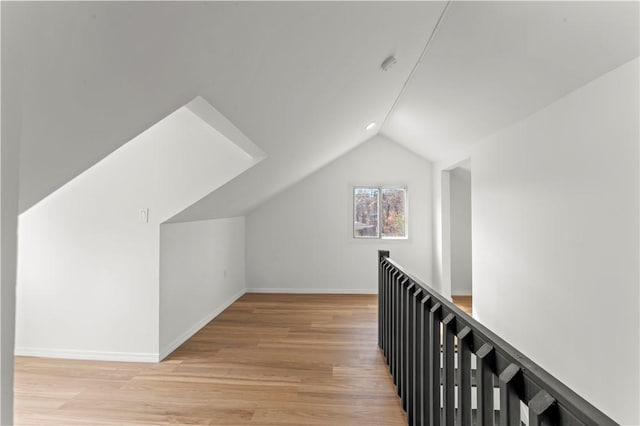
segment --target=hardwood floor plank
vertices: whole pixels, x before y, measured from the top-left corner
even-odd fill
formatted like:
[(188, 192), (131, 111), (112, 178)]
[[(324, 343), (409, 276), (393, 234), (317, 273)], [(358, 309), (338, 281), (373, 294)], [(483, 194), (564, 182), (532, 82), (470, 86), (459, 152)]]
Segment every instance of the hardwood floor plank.
[(159, 364), (84, 361), (21, 357), (16, 358), (16, 390), (15, 421), (17, 425), (155, 425), (178, 424), (245, 425), (406, 425), (406, 418), (377, 344), (377, 297), (373, 295), (246, 294)]
[(472, 316), (472, 296), (452, 296), (452, 300), (454, 304), (460, 308), (466, 313), (470, 316)]

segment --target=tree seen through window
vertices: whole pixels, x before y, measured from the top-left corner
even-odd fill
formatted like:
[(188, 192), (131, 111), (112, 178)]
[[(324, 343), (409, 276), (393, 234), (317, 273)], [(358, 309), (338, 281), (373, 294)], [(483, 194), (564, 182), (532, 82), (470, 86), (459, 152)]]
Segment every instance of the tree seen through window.
[(354, 187), (354, 238), (406, 238), (406, 188), (359, 187)]

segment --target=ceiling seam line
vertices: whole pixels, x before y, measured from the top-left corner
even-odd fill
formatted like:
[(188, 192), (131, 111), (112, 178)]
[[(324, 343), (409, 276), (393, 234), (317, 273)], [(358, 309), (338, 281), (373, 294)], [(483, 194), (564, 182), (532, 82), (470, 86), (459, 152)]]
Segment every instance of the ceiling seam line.
[(388, 113), (379, 128), (381, 132), (386, 123), (394, 111), (400, 99), (406, 90), (409, 84), (416, 74), (418, 68), (423, 61), (430, 46), (434, 38), (447, 11), (453, 0), (449, 0), (445, 5), (418, 59), (412, 69), (409, 75), (405, 81), (399, 93), (395, 99)]

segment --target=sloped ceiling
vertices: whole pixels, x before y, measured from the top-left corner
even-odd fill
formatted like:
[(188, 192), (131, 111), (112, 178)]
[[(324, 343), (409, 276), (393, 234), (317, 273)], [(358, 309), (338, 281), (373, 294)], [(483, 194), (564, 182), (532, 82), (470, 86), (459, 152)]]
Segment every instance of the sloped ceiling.
[[(367, 123), (384, 119), (417, 59), (445, 4), (438, 2), (421, 3), (333, 2), (31, 2), (2, 3), (2, 36), (17, 47), (21, 57), (7, 65), (20, 67), (22, 94), (21, 186), (20, 203), (22, 212), (109, 153), (196, 96), (202, 96), (264, 150), (268, 159), (186, 212), (183, 220), (240, 214), (295, 181), (358, 145), (373, 134), (364, 130)], [(378, 66), (388, 54), (398, 55), (398, 64), (386, 73)]]
[[(21, 207), (23, 211), (192, 98), (202, 96), (267, 153), (267, 159), (173, 218), (174, 222), (240, 215), (380, 132), (429, 160), (439, 161), (469, 149), (474, 142), (529, 115), (602, 74), (639, 55), (638, 2), (455, 2), (438, 2), (76, 2), (2, 3), (3, 84), (20, 84), (22, 121), (21, 166)], [(441, 23), (408, 85), (404, 86), (444, 10)], [(379, 69), (380, 62), (389, 54), (396, 54), (397, 64), (387, 73)], [(385, 125), (367, 132), (363, 128), (372, 120)], [(20, 76), (21, 81), (7, 81), (5, 75)]]
[(465, 153), (473, 143), (528, 116), (570, 92), (639, 55), (639, 2), (597, 2), (518, 2), (451, 2), (420, 66), (382, 130), (384, 134), (418, 154), (434, 161), (439, 161)]

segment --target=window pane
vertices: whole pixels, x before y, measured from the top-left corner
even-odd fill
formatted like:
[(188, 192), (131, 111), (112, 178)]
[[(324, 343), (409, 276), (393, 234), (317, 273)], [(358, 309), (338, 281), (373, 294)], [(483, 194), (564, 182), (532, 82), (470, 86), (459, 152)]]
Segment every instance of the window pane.
[(379, 238), (378, 214), (379, 192), (379, 188), (360, 188), (354, 188), (354, 237), (359, 238)]
[(401, 188), (382, 188), (382, 195), (381, 210), (382, 238), (402, 238), (406, 237), (406, 218), (405, 214), (406, 204), (406, 190)]

